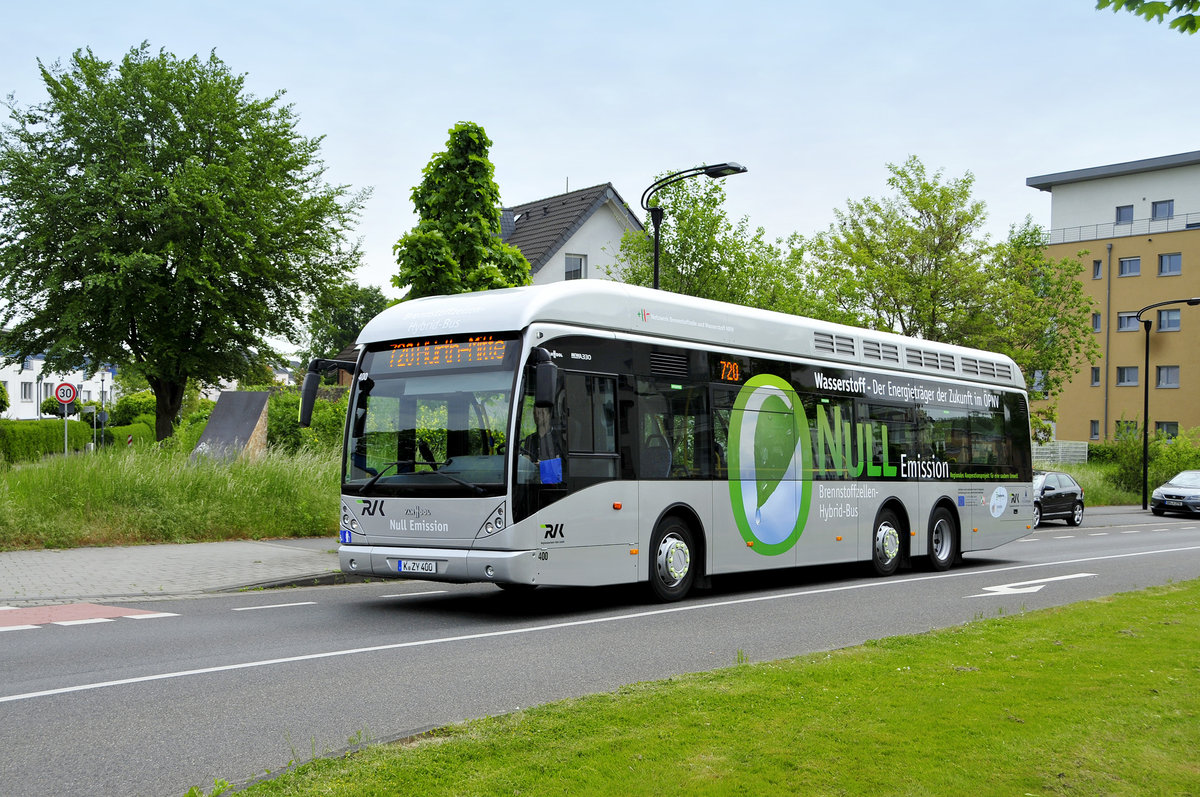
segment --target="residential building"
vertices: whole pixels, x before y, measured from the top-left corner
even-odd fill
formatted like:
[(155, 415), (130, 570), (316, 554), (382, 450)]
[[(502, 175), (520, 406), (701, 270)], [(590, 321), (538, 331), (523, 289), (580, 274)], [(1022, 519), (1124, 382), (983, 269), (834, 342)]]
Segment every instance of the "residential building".
[(502, 240), (519, 248), (531, 264), (534, 285), (579, 278), (610, 278), (609, 272), (616, 264), (622, 237), (627, 230), (643, 231), (643, 227), (610, 182), (502, 209)]
[[(1051, 221), (1047, 254), (1052, 258), (1078, 257), (1084, 266), (1080, 278), (1093, 303), (1092, 330), (1101, 351), (1100, 358), (1077, 373), (1060, 396), (1056, 437), (1061, 440), (1110, 440), (1121, 424), (1141, 426), (1145, 393), (1148, 384), (1150, 429), (1174, 433), (1200, 424), (1200, 306), (1189, 306), (1185, 300), (1200, 296), (1200, 151), (1029, 177), (1026, 185), (1051, 193)], [(1137, 313), (1155, 303), (1181, 301), (1148, 310), (1141, 318), (1149, 321), (1149, 369), (1145, 367), (1147, 335)]]
[(83, 402), (103, 400), (106, 405), (112, 402), (113, 374), (106, 370), (90, 373), (78, 370), (63, 374), (43, 374), (44, 356), (38, 355), (7, 365), (0, 365), (0, 379), (9, 397), (9, 408), (0, 417), (16, 420), (27, 420), (50, 416), (40, 416), (39, 409), (44, 399), (54, 396), (55, 386), (66, 381), (76, 387), (78, 400)]

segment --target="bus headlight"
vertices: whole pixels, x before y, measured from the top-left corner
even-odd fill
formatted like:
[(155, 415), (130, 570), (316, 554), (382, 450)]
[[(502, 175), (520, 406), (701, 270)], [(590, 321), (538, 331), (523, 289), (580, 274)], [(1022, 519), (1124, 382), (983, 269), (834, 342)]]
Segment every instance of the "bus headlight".
[(503, 530), (505, 527), (505, 522), (506, 510), (505, 503), (501, 502), (489, 515), (477, 533), (477, 538), (488, 536)]

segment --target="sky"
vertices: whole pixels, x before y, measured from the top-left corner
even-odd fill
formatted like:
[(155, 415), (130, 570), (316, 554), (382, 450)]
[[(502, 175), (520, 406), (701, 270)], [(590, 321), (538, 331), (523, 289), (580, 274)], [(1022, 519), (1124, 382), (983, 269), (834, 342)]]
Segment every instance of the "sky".
[(0, 40), (0, 96), (11, 95), (22, 108), (45, 100), (37, 64), (65, 63), (81, 47), (114, 62), (143, 41), (183, 58), (215, 52), (260, 98), (284, 90), (306, 136), (325, 136), (320, 149), (328, 182), (373, 190), (357, 228), (366, 256), (355, 278), (395, 297), (393, 243), (416, 223), (410, 196), (431, 156), (445, 149), (449, 129), (460, 120), (479, 123), (493, 141), (490, 153), (504, 205), (514, 205), (610, 181), (640, 219), (640, 194), (659, 175), (698, 165), (736, 160), (750, 171), (724, 180), (728, 213), (775, 238), (824, 231), (849, 200), (887, 196), (888, 166), (915, 156), (948, 179), (974, 174), (974, 198), (987, 204), (989, 234), (997, 240), (1028, 215), (1044, 227), (1050, 224), (1050, 195), (1025, 186), (1030, 176), (1200, 150), (1200, 104), (1193, 95), (1200, 64), (1200, 35), (1188, 37), (1125, 12), (1097, 11), (1092, 0), (818, 1), (609, 0), (603, 3), (525, 2), (247, 0), (60, 1), (52, 3), (6, 2)]

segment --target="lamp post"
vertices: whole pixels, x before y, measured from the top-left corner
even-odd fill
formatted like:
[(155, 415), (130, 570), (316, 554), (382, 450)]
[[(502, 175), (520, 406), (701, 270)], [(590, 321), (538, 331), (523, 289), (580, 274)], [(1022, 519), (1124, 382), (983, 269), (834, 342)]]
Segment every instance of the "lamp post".
[(641, 208), (649, 214), (654, 226), (653, 275), (653, 287), (658, 290), (660, 281), (659, 274), (660, 234), (659, 229), (664, 210), (659, 206), (650, 207), (647, 202), (657, 191), (673, 183), (693, 177), (703, 175), (713, 179), (723, 178), (735, 174), (746, 173), (748, 169), (733, 161), (710, 166), (698, 166), (668, 175), (655, 182), (645, 190), (641, 198)]
[(1154, 308), (1175, 304), (1186, 304), (1190, 306), (1200, 305), (1200, 297), (1194, 298), (1166, 300), (1148, 305), (1140, 309), (1136, 315), (1137, 320), (1144, 330), (1144, 368), (1143, 385), (1144, 389), (1142, 422), (1143, 432), (1141, 493), (1142, 497), (1142, 510), (1147, 509), (1148, 503), (1147, 497), (1148, 485), (1148, 431), (1149, 421), (1148, 412), (1149, 380), (1149, 363), (1150, 333), (1153, 322), (1149, 318), (1143, 319), (1142, 314)]

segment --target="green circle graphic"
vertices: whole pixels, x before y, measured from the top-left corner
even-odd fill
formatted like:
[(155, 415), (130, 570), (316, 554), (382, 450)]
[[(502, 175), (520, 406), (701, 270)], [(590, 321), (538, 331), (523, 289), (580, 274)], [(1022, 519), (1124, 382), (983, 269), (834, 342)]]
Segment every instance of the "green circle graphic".
[(801, 402), (789, 382), (777, 376), (761, 373), (745, 383), (735, 400), (730, 424), (728, 444), (729, 488), (732, 513), (741, 534), (755, 552), (765, 555), (777, 555), (792, 549), (804, 531), (811, 499), (811, 472), (807, 467), (811, 459), (811, 442), (807, 419)]

